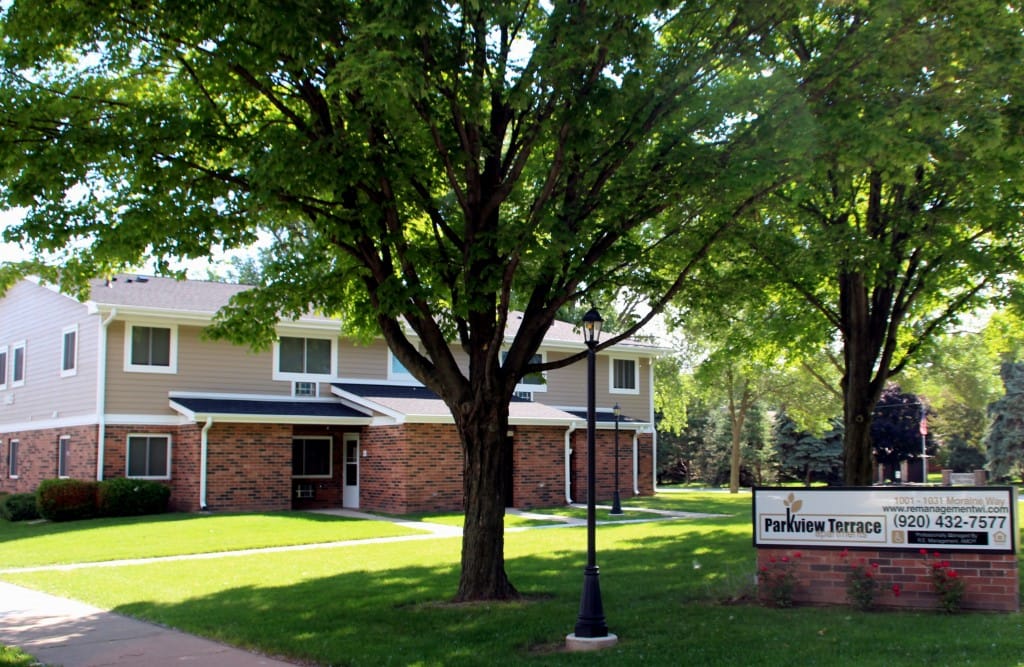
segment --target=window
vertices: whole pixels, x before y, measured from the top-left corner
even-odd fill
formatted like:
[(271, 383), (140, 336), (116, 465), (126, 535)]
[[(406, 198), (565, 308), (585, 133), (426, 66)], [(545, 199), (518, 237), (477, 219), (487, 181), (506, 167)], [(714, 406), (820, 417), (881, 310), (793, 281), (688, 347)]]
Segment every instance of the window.
[(274, 358), (274, 379), (304, 380), (311, 377), (330, 378), (335, 365), (336, 355), (336, 347), (334, 341), (326, 339), (282, 336), (275, 345)]
[(0, 348), (0, 390), (7, 389), (7, 382), (8, 348), (5, 346)]
[(77, 368), (77, 340), (78, 328), (76, 324), (75, 326), (64, 328), (62, 338), (62, 352), (61, 375), (63, 377), (75, 375)]
[(125, 370), (131, 372), (176, 373), (177, 341), (177, 327), (157, 327), (130, 324), (126, 333)]
[(11, 387), (17, 387), (25, 384), (26, 366), (26, 342), (20, 342), (13, 345), (11, 349), (12, 360), (11, 383)]
[(611, 386), (610, 391), (613, 393), (639, 393), (639, 382), (637, 362), (633, 359), (619, 359), (613, 358), (611, 361)]
[(328, 478), (332, 476), (332, 439), (328, 437), (298, 437), (293, 439), (293, 477), (321, 477)]
[(317, 397), (319, 394), (319, 385), (315, 382), (297, 381), (292, 383), (292, 395), (298, 397)]
[(18, 478), (18, 458), (19, 440), (9, 440), (8, 465), (8, 474), (10, 478)]
[(170, 454), (171, 446), (170, 435), (128, 435), (127, 454), (127, 469), (126, 476), (133, 478), (145, 478), (170, 479)]
[(70, 441), (70, 436), (60, 436), (58, 440), (58, 468), (57, 473), (60, 478), (68, 477), (68, 460)]
[[(517, 391), (522, 392), (546, 391), (546, 378), (544, 372), (535, 372), (526, 375), (520, 379), (517, 385)], [(530, 360), (529, 364), (539, 364), (544, 363), (544, 356), (540, 353), (536, 353)], [(502, 352), (502, 363), (504, 363), (507, 356), (507, 352)]]

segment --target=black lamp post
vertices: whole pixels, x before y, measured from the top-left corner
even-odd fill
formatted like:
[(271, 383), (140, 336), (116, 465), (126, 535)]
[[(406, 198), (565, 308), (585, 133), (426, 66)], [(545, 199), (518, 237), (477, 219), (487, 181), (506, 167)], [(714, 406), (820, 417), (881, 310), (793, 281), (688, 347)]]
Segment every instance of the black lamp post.
[(613, 408), (613, 412), (615, 421), (614, 438), (614, 487), (612, 508), (610, 514), (615, 515), (619, 515), (623, 514), (621, 506), (619, 486), (619, 424), (621, 412), (620, 407), (617, 402)]
[(604, 638), (609, 636), (604, 614), (599, 582), (599, 569), (596, 562), (595, 519), (595, 498), (596, 494), (595, 473), (595, 427), (596, 419), (595, 380), (596, 350), (603, 320), (596, 309), (593, 308), (584, 315), (582, 320), (585, 342), (588, 348), (587, 387), (587, 464), (588, 468), (587, 487), (587, 562), (584, 572), (583, 590), (574, 634), (576, 638)]

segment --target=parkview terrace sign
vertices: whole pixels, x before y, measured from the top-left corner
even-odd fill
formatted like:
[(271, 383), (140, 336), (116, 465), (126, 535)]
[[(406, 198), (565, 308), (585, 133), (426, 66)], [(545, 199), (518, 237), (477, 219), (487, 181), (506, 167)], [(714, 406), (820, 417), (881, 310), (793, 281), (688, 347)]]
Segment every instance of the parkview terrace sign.
[(906, 549), (917, 548), (1004, 553), (1016, 553), (1018, 532), (1016, 490), (1012, 487), (871, 487), (865, 488), (842, 487), (838, 488), (754, 488), (753, 493), (754, 546), (763, 547), (825, 547), (879, 549)]

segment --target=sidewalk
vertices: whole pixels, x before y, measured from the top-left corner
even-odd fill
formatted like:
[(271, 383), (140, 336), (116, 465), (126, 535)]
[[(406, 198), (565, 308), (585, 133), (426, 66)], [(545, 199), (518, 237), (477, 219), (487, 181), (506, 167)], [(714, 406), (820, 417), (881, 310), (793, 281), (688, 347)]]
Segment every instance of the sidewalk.
[(132, 619), (88, 605), (0, 582), (0, 644), (19, 647), (46, 664), (67, 667), (99, 667), (103, 666), (140, 667), (162, 667), (186, 663), (200, 667), (233, 667), (266, 666), (294, 667), (295, 663), (270, 658), (149, 623)]

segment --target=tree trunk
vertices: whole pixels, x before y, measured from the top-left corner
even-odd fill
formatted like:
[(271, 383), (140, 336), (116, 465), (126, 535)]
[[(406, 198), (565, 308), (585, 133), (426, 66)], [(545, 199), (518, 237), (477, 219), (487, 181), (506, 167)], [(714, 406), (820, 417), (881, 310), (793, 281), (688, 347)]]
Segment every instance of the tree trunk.
[(503, 402), (499, 396), (489, 397), (477, 394), (469, 410), (456, 420), (462, 443), (464, 458), (463, 479), (465, 514), (461, 561), (461, 576), (456, 601), (499, 600), (517, 598), (518, 593), (507, 577), (504, 566), (504, 525), (505, 503), (502, 495), (503, 453), (508, 425), (507, 402)]

